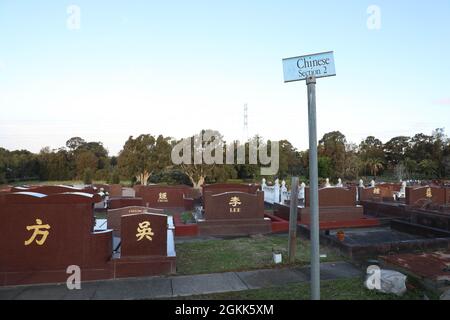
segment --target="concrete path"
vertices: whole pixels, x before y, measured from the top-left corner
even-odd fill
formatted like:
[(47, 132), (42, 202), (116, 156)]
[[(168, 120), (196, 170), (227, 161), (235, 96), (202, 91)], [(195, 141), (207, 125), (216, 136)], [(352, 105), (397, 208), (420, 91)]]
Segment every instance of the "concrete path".
[[(309, 266), (292, 268), (255, 270), (251, 271), (217, 273), (196, 275), (138, 278), (100, 281), (86, 282), (82, 283), (80, 290), (68, 290), (66, 284), (17, 286), (0, 288), (0, 300), (29, 300), (33, 299), (58, 300), (68, 299), (87, 300), (95, 299), (100, 300), (112, 299), (117, 300), (167, 298), (205, 294), (255, 289), (278, 286), (294, 283), (304, 283), (309, 281)], [(325, 280), (360, 277), (362, 272), (351, 264), (345, 262), (321, 263), (321, 278)]]

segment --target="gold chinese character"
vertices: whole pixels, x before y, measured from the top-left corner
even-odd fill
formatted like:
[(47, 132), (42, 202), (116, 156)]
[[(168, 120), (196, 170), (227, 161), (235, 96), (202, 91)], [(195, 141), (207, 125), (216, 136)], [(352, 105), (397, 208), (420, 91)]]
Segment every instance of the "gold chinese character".
[[(48, 229), (50, 229), (50, 225), (47, 224), (43, 225), (41, 219), (36, 219), (36, 225), (25, 226), (28, 231), (34, 230), (33, 234), (32, 235), (29, 239), (24, 242), (25, 246), (27, 246), (31, 244), (35, 240), (38, 245), (43, 245), (46, 240), (49, 233)], [(37, 235), (41, 236), (40, 240), (36, 240), (36, 239)], [(44, 229), (46, 230), (41, 230)]]
[(232, 197), (231, 198), (229, 204), (230, 205), (234, 207), (238, 206), (236, 205), (241, 205), (240, 198), (236, 196)]
[(168, 192), (163, 192), (159, 193), (158, 203), (159, 202), (168, 202), (167, 193)]
[(431, 188), (427, 188), (426, 193), (426, 197), (428, 198), (432, 198), (432, 192)]
[(137, 240), (138, 241), (142, 240), (144, 237), (151, 241), (152, 241), (152, 236), (154, 236), (154, 232), (153, 234), (151, 227), (150, 229), (150, 223), (149, 221), (146, 221), (139, 223), (138, 229), (137, 227), (138, 234), (136, 234)]
[(375, 194), (379, 195), (380, 193), (380, 188), (374, 188), (373, 190), (373, 194)]

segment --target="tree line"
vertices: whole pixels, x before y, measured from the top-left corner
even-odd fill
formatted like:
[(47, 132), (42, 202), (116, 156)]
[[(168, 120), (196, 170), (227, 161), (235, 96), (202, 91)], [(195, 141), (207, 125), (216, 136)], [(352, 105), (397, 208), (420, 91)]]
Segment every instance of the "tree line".
[[(256, 136), (246, 142), (246, 164), (221, 165), (209, 164), (184, 164), (174, 165), (171, 160), (171, 150), (180, 140), (160, 135), (143, 134), (137, 137), (130, 136), (117, 156), (111, 156), (101, 142), (89, 142), (79, 137), (70, 138), (64, 147), (53, 149), (46, 147), (36, 154), (26, 150), (10, 151), (0, 147), (0, 184), (32, 180), (53, 181), (82, 180), (87, 183), (94, 181), (105, 181), (109, 183), (117, 183), (124, 180), (142, 184), (148, 183), (189, 184), (197, 187), (205, 183), (223, 182), (235, 179), (241, 181), (257, 181), (261, 179), (259, 164), (249, 164), (248, 157), (249, 144), (253, 141), (264, 144), (262, 136)], [(450, 177), (450, 140), (445, 134), (444, 129), (438, 128), (429, 135), (418, 133), (411, 137), (405, 136), (397, 136), (384, 143), (373, 136), (369, 136), (358, 144), (348, 142), (344, 134), (338, 131), (326, 133), (318, 143), (318, 154), (319, 176), (323, 178), (354, 180), (363, 177), (373, 177), (382, 176), (398, 180), (411, 179), (445, 179)], [(279, 145), (279, 170), (276, 177), (284, 179), (294, 175), (308, 179), (308, 150), (298, 150), (287, 140), (280, 140)], [(200, 134), (208, 133), (213, 136), (223, 138), (217, 130), (202, 130)]]

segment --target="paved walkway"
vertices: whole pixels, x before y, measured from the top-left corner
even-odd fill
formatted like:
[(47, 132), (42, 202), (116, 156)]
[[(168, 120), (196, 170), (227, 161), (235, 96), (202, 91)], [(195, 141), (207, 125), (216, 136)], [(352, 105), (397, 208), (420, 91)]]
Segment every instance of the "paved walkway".
[[(65, 284), (17, 286), (0, 288), (0, 300), (47, 299), (55, 299), (59, 300), (66, 299), (98, 299), (102, 300), (111, 299), (119, 300), (138, 299), (170, 298), (184, 296), (246, 290), (285, 285), (293, 283), (309, 282), (309, 266), (292, 268), (255, 270), (251, 271), (217, 273), (209, 274), (178, 276), (166, 276), (113, 280), (98, 281), (82, 283), (80, 290), (68, 290)], [(326, 280), (357, 277), (362, 274), (360, 270), (347, 262), (338, 262), (334, 263), (321, 263), (321, 279)]]

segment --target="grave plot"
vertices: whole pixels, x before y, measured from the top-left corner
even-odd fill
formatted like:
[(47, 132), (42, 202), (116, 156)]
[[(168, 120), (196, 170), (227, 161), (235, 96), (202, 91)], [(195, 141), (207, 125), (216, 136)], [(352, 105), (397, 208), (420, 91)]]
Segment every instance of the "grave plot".
[(393, 269), (401, 272), (416, 279), (425, 287), (430, 290), (437, 291), (443, 291), (447, 289), (450, 282), (450, 251), (423, 253), (395, 254), (387, 256), (381, 256), (380, 258), (383, 267)]
[(162, 274), (176, 273), (176, 258), (173, 227), (172, 220), (167, 216), (162, 214), (148, 213), (138, 213), (136, 214), (125, 215), (121, 217), (120, 240), (121, 240), (120, 253), (120, 258), (114, 260), (115, 277), (119, 278), (155, 275)]
[(450, 188), (424, 186), (426, 187), (406, 187), (405, 194), (406, 196), (404, 202), (390, 202), (371, 200), (366, 200), (360, 201), (364, 208), (364, 214), (377, 217), (398, 218), (412, 222), (439, 228), (441, 226), (448, 231), (448, 222), (450, 211)]
[(262, 234), (271, 233), (271, 223), (270, 219), (265, 217), (264, 212), (264, 196), (263, 192), (259, 191), (255, 194), (240, 192), (228, 192), (217, 194), (213, 194), (212, 192), (206, 191), (204, 195), (204, 201), (205, 205), (204, 210), (203, 219), (197, 220), (198, 230), (199, 235), (212, 235), (216, 236), (239, 235)]
[[(379, 220), (364, 216), (362, 207), (356, 204), (356, 188), (349, 189), (338, 187), (319, 188), (319, 217), (320, 229), (324, 230), (349, 227), (366, 227), (379, 225)], [(299, 224), (308, 228), (310, 223), (310, 209), (309, 188), (305, 188), (305, 206), (297, 208), (297, 220)], [(290, 208), (288, 205), (275, 203), (273, 207), (275, 216), (283, 219), (289, 222)]]
[[(275, 216), (269, 211), (264, 211), (264, 202), (262, 211), (260, 208), (260, 203), (256, 204), (254, 208), (246, 208), (245, 211), (252, 214), (251, 218), (245, 216), (249, 213), (230, 215), (229, 206), (230, 199), (223, 199), (220, 201), (212, 201), (212, 196), (228, 193), (235, 193), (251, 195), (255, 196), (262, 192), (258, 191), (259, 185), (255, 184), (233, 184), (222, 183), (218, 184), (210, 184), (203, 187), (203, 196), (200, 200), (193, 213), (174, 214), (174, 220), (176, 227), (176, 236), (189, 236), (194, 237), (208, 233), (207, 229), (215, 229), (215, 231), (210, 231), (212, 235), (246, 235), (256, 233), (279, 232), (284, 232), (288, 230), (288, 222), (280, 218)], [(221, 222), (225, 226), (232, 223), (235, 227), (227, 227), (222, 231), (216, 230), (220, 227), (213, 227), (213, 225), (220, 226)], [(267, 221), (270, 225), (269, 231), (267, 231)], [(259, 202), (259, 196), (248, 199), (258, 199)], [(220, 217), (215, 215), (220, 213)], [(242, 196), (237, 195), (238, 199)], [(205, 228), (206, 224), (210, 227)], [(240, 222), (241, 226), (237, 227)], [(248, 201), (253, 202), (253, 200)]]
[(165, 209), (174, 212), (181, 212), (187, 210), (192, 210), (194, 206), (193, 191), (191, 187), (183, 185), (175, 186), (167, 186), (155, 185), (143, 186), (139, 185), (134, 187), (135, 191), (136, 197), (142, 198), (143, 206), (160, 209)]
[(342, 229), (330, 232), (321, 233), (320, 237), (321, 241), (324, 245), (336, 247), (344, 254), (354, 260), (364, 262), (368, 259), (377, 259), (379, 255), (390, 255), (396, 253), (408, 253), (420, 251), (448, 249), (450, 245), (450, 232), (400, 220), (390, 220), (388, 226), (374, 228), (354, 229)]
[[(109, 229), (98, 232), (94, 231), (95, 220), (93, 213), (93, 205), (101, 199), (97, 194), (74, 192), (70, 193), (66, 192), (47, 195), (41, 193), (27, 192), (6, 193), (0, 195), (0, 217), (3, 222), (0, 226), (0, 285), (15, 285), (35, 283), (43, 283), (66, 282), (69, 275), (66, 271), (69, 266), (78, 266), (81, 271), (81, 281), (171, 273), (175, 271), (175, 253), (173, 241), (173, 230), (168, 226), (171, 221), (168, 216), (145, 214), (139, 222), (133, 218), (121, 224), (122, 241), (129, 244), (133, 241), (140, 241), (140, 235), (144, 234), (145, 240), (139, 250), (113, 254), (113, 231)], [(145, 237), (151, 233), (158, 239), (162, 237), (166, 239), (166, 246), (157, 252), (146, 248), (165, 245), (158, 241), (153, 242), (153, 236)], [(134, 217), (135, 215), (122, 216), (122, 223), (125, 217)]]

